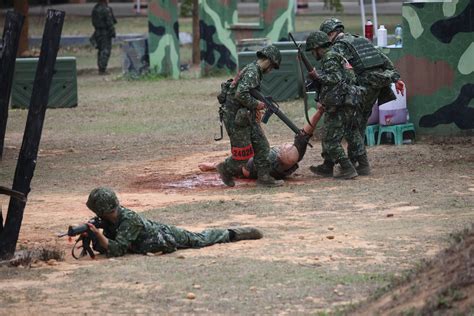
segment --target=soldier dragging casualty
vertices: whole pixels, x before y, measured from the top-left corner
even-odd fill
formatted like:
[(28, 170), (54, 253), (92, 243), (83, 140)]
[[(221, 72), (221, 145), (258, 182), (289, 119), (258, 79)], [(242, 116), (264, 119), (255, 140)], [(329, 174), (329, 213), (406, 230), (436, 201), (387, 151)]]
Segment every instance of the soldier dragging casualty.
[(235, 185), (233, 178), (242, 176), (242, 168), (251, 157), (253, 157), (257, 175), (257, 185), (271, 187), (284, 185), (282, 180), (277, 180), (270, 175), (271, 165), (269, 158), (270, 147), (267, 139), (260, 124), (262, 113), (266, 105), (256, 99), (251, 95), (250, 90), (259, 89), (264, 74), (268, 73), (273, 69), (278, 69), (281, 61), (281, 54), (277, 47), (271, 45), (265, 47), (257, 52), (257, 60), (245, 66), (221, 93), (219, 102), (223, 105), (220, 111), (227, 133), (230, 139), (232, 156), (216, 167), (222, 180), (226, 185), (231, 187)]
[(318, 95), (320, 106), (324, 106), (324, 122), (322, 140), (322, 155), (325, 164), (310, 167), (311, 172), (328, 177), (333, 177), (333, 168), (336, 163), (340, 164), (341, 169), (336, 178), (351, 179), (358, 175), (353, 165), (347, 157), (341, 144), (342, 138), (346, 139), (349, 145), (357, 149), (360, 155), (366, 154), (362, 138), (358, 130), (358, 124), (357, 117), (362, 96), (363, 89), (355, 85), (355, 75), (351, 65), (342, 55), (329, 50), (330, 43), (328, 36), (323, 32), (317, 31), (310, 34), (306, 41), (306, 50), (311, 52), (316, 59), (321, 61), (321, 71), (314, 70), (310, 75), (320, 87)]
[[(368, 119), (371, 114), (373, 105), (377, 101), (379, 106), (385, 103), (396, 99), (391, 87), (391, 83), (395, 83), (396, 92), (404, 94), (404, 84), (390, 59), (378, 49), (366, 38), (344, 33), (344, 26), (340, 20), (334, 17), (324, 21), (320, 26), (320, 30), (328, 35), (332, 45), (332, 50), (340, 54), (347, 59), (354, 69), (358, 85), (364, 88), (365, 92), (362, 99), (362, 103), (359, 118), (359, 132), (364, 140)], [(348, 154), (351, 161), (357, 165), (357, 171), (359, 175), (370, 175), (370, 168), (368, 158), (366, 153), (364, 154), (356, 147), (349, 144), (348, 149)], [(325, 167), (329, 169), (330, 164)]]

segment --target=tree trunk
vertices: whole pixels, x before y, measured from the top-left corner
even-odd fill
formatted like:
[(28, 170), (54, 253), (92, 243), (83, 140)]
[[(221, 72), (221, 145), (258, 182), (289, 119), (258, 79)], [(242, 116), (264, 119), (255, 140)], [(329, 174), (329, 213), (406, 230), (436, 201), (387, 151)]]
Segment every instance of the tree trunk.
[[(12, 189), (21, 192), (27, 197), (37, 161), (37, 157), (49, 94), (52, 79), (64, 21), (65, 13), (61, 11), (53, 10), (48, 10), (39, 59), (33, 87), (23, 140), (17, 163)], [(19, 234), (24, 212), (26, 201), (11, 198), (5, 223), (0, 239), (0, 259), (8, 259), (13, 257), (18, 239)]]
[(200, 36), (199, 15), (199, 0), (193, 0), (192, 19), (193, 44), (192, 49), (192, 63), (197, 66), (200, 62)]

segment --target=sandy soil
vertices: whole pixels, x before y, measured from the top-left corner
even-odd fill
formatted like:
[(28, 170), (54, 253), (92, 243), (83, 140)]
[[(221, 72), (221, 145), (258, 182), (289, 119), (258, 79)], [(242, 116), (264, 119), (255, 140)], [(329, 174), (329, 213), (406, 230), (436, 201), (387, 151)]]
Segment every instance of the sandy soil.
[[(174, 101), (175, 95), (141, 97), (144, 92), (186, 94), (174, 81), (162, 81), (158, 92), (153, 91), (153, 83), (142, 83), (130, 92), (124, 87), (132, 84), (123, 81), (99, 82), (91, 76), (86, 93), (81, 96), (85, 105), (74, 110), (49, 112), (38, 164), (24, 216), (18, 248), (58, 247), (66, 252), (65, 261), (34, 265), (29, 268), (0, 268), (0, 314), (55, 313), (112, 313), (111, 304), (125, 313), (200, 314), (313, 314), (330, 311), (365, 300), (380, 287), (387, 286), (393, 278), (415, 268), (422, 259), (431, 258), (448, 245), (449, 235), (464, 228), (474, 222), (474, 160), (473, 139), (468, 137), (443, 140), (419, 139), (416, 144), (403, 146), (383, 145), (370, 148), (369, 154), (373, 169), (372, 175), (349, 181), (316, 178), (309, 170), (309, 165), (321, 163), (321, 148), (316, 139), (295, 173), (281, 188), (269, 189), (256, 188), (254, 181), (238, 180), (235, 188), (226, 188), (215, 173), (199, 171), (197, 163), (221, 161), (228, 153), (228, 140), (218, 143), (210, 142), (215, 131), (209, 113), (215, 113), (215, 105), (209, 103), (211, 87), (218, 87), (218, 79), (201, 80), (202, 90), (194, 91), (182, 102)], [(205, 228), (250, 225), (260, 227), (266, 236), (260, 240), (216, 245), (202, 249), (183, 250), (164, 256), (129, 255), (115, 259), (74, 260), (70, 254), (71, 243), (66, 238), (58, 239), (56, 235), (67, 230), (68, 226), (86, 221), (93, 215), (84, 205), (89, 191), (99, 185), (111, 186), (117, 191), (122, 204), (152, 219), (197, 231)], [(24, 125), (25, 113), (15, 111), (11, 116), (5, 155), (0, 171), (2, 185), (10, 184)], [(271, 144), (288, 141), (289, 130), (273, 122), (267, 128)], [(178, 132), (167, 124), (170, 118), (180, 122), (189, 117), (189, 111), (199, 119), (188, 121), (187, 130)], [(116, 88), (115, 103), (109, 104), (101, 91), (106, 88)], [(129, 115), (130, 102), (136, 98), (138, 110)], [(285, 104), (285, 111), (296, 111), (300, 104)], [(0, 196), (4, 215), (8, 204), (6, 197)], [(197, 295), (195, 299), (186, 298), (189, 291)], [(88, 123), (93, 132), (81, 128)], [(137, 121), (127, 125), (132, 118)]]

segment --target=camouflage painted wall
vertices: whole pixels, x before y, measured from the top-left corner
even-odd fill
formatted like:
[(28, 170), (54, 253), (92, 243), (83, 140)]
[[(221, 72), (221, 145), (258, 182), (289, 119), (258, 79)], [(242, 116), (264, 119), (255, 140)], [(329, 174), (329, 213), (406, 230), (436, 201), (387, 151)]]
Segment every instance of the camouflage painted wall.
[(295, 28), (295, 0), (260, 0), (260, 14), (257, 22), (251, 23), (239, 23), (237, 8), (237, 0), (199, 0), (200, 28), (201, 68), (203, 76), (216, 72), (221, 72), (234, 73), (237, 69), (237, 43), (244, 39), (268, 39), (267, 44), (287, 38), (289, 32), (293, 32)]
[(175, 79), (179, 78), (180, 71), (179, 40), (178, 7), (178, 0), (148, 0), (149, 39), (148, 37), (150, 65), (150, 70), (162, 75), (169, 76)]
[(411, 121), (416, 124), (418, 133), (427, 134), (450, 135), (472, 135), (474, 131), (474, 0), (461, 0), (452, 2), (436, 3), (405, 3), (402, 8), (403, 18), (403, 49), (390, 49), (389, 56), (394, 62), (407, 86), (407, 102)]

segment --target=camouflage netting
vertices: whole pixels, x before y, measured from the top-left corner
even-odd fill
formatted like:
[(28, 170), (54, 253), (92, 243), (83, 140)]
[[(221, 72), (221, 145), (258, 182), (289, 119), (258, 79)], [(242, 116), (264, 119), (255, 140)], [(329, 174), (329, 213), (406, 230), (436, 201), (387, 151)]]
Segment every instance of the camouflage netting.
[(149, 0), (148, 5), (149, 35), (148, 43), (149, 47), (150, 70), (156, 73), (178, 79), (180, 74), (179, 35), (178, 10), (178, 4), (176, 0), (170, 1)]
[(262, 46), (280, 40), (287, 39), (288, 32), (293, 32), (295, 28), (295, 1), (288, 0), (278, 1), (260, 0), (260, 8), (261, 16), (259, 21), (255, 23), (239, 23), (237, 9), (237, 0), (201, 0), (199, 9), (200, 19), (201, 53), (201, 65), (202, 73), (206, 75), (218, 71), (223, 71), (229, 73), (234, 73), (237, 69), (237, 44), (245, 39), (253, 39), (258, 38), (262, 39)]
[(450, 135), (472, 135), (474, 127), (474, 32), (474, 2), (469, 0), (462, 0), (453, 2), (435, 3), (404, 3), (402, 8), (403, 18), (403, 49), (392, 48), (388, 53), (407, 85), (407, 103), (410, 115), (410, 120), (416, 125), (418, 133), (427, 134)]

